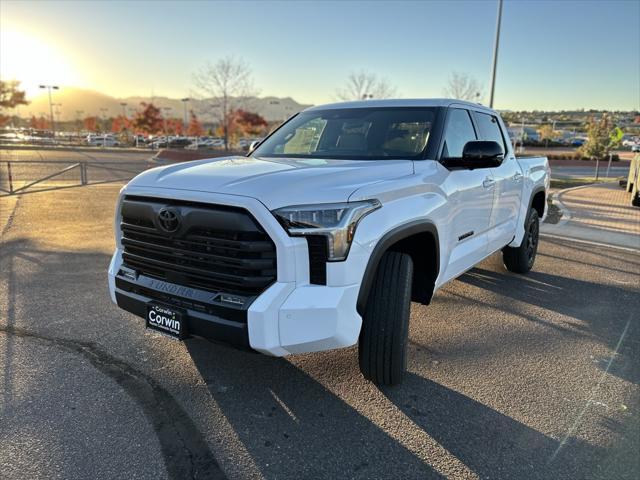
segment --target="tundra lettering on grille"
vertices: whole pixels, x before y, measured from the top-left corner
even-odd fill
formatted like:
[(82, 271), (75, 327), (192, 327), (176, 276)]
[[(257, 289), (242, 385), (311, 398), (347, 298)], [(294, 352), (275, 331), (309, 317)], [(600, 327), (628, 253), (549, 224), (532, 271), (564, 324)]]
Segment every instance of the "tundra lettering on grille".
[[(180, 296), (193, 298), (193, 289), (218, 293), (222, 292), (247, 296), (257, 296), (276, 280), (276, 250), (273, 241), (248, 211), (241, 208), (148, 197), (126, 196), (122, 204), (122, 219), (121, 224), (124, 266), (156, 280), (152, 288)], [(179, 223), (173, 222), (175, 216)]]
[(152, 280), (148, 283), (150, 287), (155, 289), (174, 294), (191, 298), (195, 298), (195, 291), (190, 288), (172, 284), (165, 282), (156, 280)]

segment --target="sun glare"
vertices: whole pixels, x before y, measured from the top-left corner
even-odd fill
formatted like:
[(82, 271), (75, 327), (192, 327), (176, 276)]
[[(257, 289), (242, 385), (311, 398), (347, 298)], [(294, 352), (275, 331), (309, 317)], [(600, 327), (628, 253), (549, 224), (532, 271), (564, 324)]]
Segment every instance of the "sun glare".
[(0, 31), (0, 77), (4, 80), (19, 80), (28, 97), (31, 98), (41, 93), (39, 85), (44, 84), (64, 86), (79, 85), (81, 80), (76, 70), (60, 49), (53, 44), (25, 30), (6, 27)]

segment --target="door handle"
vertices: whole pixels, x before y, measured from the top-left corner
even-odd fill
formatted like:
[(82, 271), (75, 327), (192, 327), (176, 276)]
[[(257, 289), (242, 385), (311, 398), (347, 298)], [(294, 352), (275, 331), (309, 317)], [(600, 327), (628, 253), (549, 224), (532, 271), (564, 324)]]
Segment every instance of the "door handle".
[(483, 187), (487, 189), (492, 188), (495, 184), (495, 180), (489, 177), (488, 177), (484, 179), (483, 183)]

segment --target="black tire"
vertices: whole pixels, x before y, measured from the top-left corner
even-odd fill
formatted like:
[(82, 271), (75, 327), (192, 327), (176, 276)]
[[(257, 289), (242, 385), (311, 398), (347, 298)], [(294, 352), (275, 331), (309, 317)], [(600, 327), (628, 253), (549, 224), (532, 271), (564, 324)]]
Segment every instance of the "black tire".
[(365, 378), (377, 384), (386, 385), (394, 385), (401, 382), (406, 368), (406, 356), (413, 270), (412, 256), (404, 253), (389, 251), (384, 254), (380, 261), (367, 301), (363, 317), (363, 322), (359, 340), (359, 361), (360, 369)]
[(535, 209), (531, 208), (526, 218), (525, 225), (525, 234), (522, 243), (519, 247), (503, 247), (503, 261), (505, 266), (509, 271), (522, 274), (530, 271), (534, 264), (539, 241), (539, 220), (538, 213)]

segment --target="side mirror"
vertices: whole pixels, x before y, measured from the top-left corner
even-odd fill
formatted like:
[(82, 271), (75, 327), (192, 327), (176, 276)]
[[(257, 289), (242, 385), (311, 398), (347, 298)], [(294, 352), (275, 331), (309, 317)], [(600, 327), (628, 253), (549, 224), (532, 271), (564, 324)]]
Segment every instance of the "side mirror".
[(250, 143), (248, 151), (249, 153), (253, 152), (260, 143), (259, 139)]
[(466, 143), (463, 149), (462, 157), (450, 158), (443, 159), (443, 165), (448, 168), (456, 167), (472, 169), (481, 168), (491, 168), (499, 166), (502, 162), (504, 158), (504, 149), (500, 144), (494, 141), (471, 141)]

